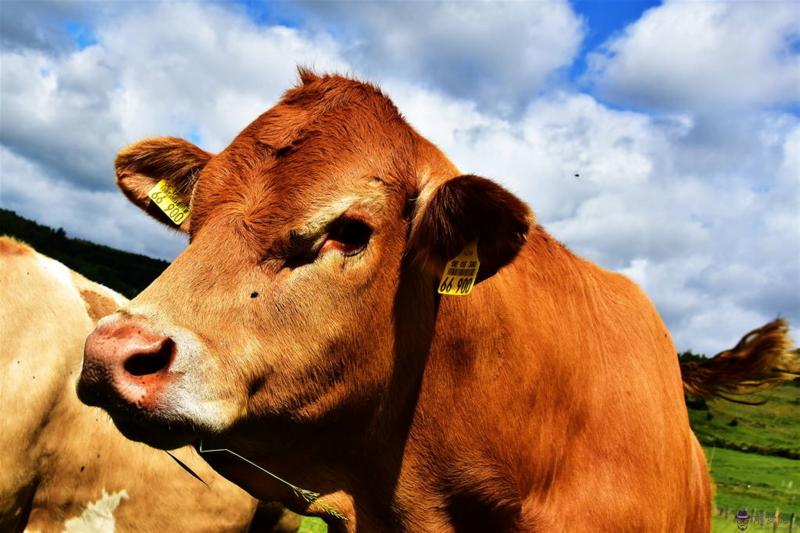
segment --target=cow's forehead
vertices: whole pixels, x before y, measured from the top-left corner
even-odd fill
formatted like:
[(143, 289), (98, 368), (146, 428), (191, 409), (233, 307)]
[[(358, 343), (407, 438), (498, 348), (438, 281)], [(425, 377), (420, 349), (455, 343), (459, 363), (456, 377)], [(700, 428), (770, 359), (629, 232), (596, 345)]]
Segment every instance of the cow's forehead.
[[(345, 201), (367, 204), (386, 197), (390, 191), (404, 191), (408, 188), (405, 182), (411, 175), (413, 132), (386, 97), (373, 88), (367, 87), (362, 90), (345, 92), (349, 98), (332, 97), (336, 92), (307, 91), (286, 99), (256, 119), (226, 149), (211, 160), (203, 171), (195, 192), (193, 217), (198, 225), (221, 209), (277, 224), (287, 223), (316, 211), (329, 209), (331, 204), (341, 205)], [(383, 194), (376, 194), (376, 184), (380, 184)], [(361, 85), (346, 79), (357, 88)]]
[(305, 83), (287, 92), (279, 103), (253, 121), (241, 134), (239, 138), (250, 138), (271, 149), (279, 156), (297, 150), (309, 140), (314, 139), (313, 148), (320, 150), (348, 147), (347, 142), (368, 146), (375, 149), (380, 148), (385, 136), (397, 137), (410, 130), (394, 105), (378, 88), (369, 84), (336, 76), (329, 76)]
[(399, 173), (392, 163), (370, 153), (344, 149), (329, 157), (317, 157), (316, 139), (311, 139), (297, 151), (277, 157), (255, 147), (246, 159), (233, 157), (228, 153), (222, 153), (214, 158), (198, 180), (193, 201), (193, 216), (198, 216), (198, 221), (224, 213), (256, 218), (276, 224), (283, 222), (294, 223), (299, 219), (315, 213), (341, 211), (350, 205), (359, 205), (364, 209), (382, 211), (377, 204), (386, 204), (396, 192), (402, 195), (402, 187), (398, 187)]

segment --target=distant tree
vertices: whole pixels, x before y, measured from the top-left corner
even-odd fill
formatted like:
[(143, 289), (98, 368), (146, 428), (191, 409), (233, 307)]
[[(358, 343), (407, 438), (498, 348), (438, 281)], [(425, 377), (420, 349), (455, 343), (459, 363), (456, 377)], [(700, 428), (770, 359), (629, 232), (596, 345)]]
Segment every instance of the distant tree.
[(690, 350), (685, 351), (678, 354), (679, 361), (682, 363), (687, 362), (698, 361), (702, 361), (708, 358), (703, 354), (697, 354)]
[(148, 285), (168, 266), (167, 262), (119, 250), (78, 239), (68, 238), (63, 228), (54, 229), (21, 217), (12, 211), (0, 208), (0, 235), (9, 235), (27, 243), (41, 253), (59, 261), (90, 279), (114, 289), (130, 298), (134, 297)]

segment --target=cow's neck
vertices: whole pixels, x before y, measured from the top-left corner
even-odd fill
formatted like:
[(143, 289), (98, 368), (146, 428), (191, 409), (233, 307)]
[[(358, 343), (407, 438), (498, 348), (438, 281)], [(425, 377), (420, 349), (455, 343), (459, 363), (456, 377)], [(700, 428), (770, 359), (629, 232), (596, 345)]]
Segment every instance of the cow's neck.
[[(326, 500), (352, 518), (344, 526), (346, 531), (480, 531), (513, 530), (530, 508), (519, 488), (526, 483), (515, 478), (525, 461), (514, 455), (523, 451), (541, 454), (539, 463), (548, 469), (558, 462), (554, 445), (524, 433), (521, 420), (541, 419), (549, 428), (566, 420), (559, 398), (537, 397), (536, 390), (543, 390), (554, 380), (567, 380), (552, 360), (546, 364), (548, 376), (541, 375), (546, 354), (532, 353), (520, 342), (523, 329), (544, 330), (552, 322), (537, 315), (525, 301), (550, 309), (545, 314), (552, 315), (560, 303), (532, 271), (530, 261), (565, 261), (559, 254), (570, 254), (544, 234), (539, 244), (549, 249), (551, 259), (543, 259), (528, 247), (514, 264), (478, 286), (469, 297), (434, 297), (435, 280), (412, 275), (402, 281), (396, 308), (396, 367), (384, 401), (366, 430), (362, 427), (350, 432), (340, 429), (317, 439), (326, 443), (326, 453), (306, 468), (286, 469), (300, 474), (296, 482), (323, 491)], [(534, 265), (546, 275), (547, 265)], [(540, 490), (537, 486), (528, 486), (528, 493)], [(534, 472), (546, 480), (548, 472)], [(540, 338), (536, 349), (547, 346)], [(505, 443), (502, 449), (492, 447), (499, 442)]]
[[(467, 297), (441, 297), (435, 332), (423, 378), (395, 495), (395, 504), (411, 530), (510, 531), (520, 510), (514, 482), (496, 462), (497, 458), (489, 448), (485, 437), (504, 430), (503, 409), (497, 409), (496, 389), (501, 367), (515, 365), (508, 344), (513, 341), (504, 333), (502, 311), (497, 304), (504, 301), (503, 289), (490, 281)], [(493, 296), (484, 296), (487, 291), (493, 291)], [(504, 352), (505, 361), (497, 355)]]
[[(515, 466), (531, 460), (514, 455), (535, 448), (545, 469), (558, 462), (558, 451), (550, 442), (530, 443), (538, 438), (523, 431), (527, 421), (541, 418), (547, 424), (567, 420), (564, 407), (558, 405), (560, 398), (540, 396), (535, 392), (549, 386), (550, 379), (569, 380), (557, 363), (526, 349), (520, 334), (523, 330), (546, 328), (550, 322), (531, 312), (530, 302), (540, 298), (542, 306), (557, 309), (558, 303), (545, 287), (551, 284), (532, 276), (531, 262), (540, 260), (534, 246), (546, 247), (552, 261), (565, 259), (551, 256), (572, 255), (544, 233), (522, 253), (519, 261), (477, 287), (468, 297), (443, 297), (438, 303), (433, 331), (416, 331), (421, 342), (413, 348), (428, 347), (423, 358), (406, 357), (399, 359), (406, 365), (422, 364), (419, 381), (408, 379), (400, 394), (407, 394), (406, 409), (384, 418), (383, 437), (376, 438), (369, 456), (377, 459), (371, 463), (364, 454), (358, 460), (373, 481), (380, 474), (386, 479), (369, 484), (353, 497), (366, 516), (391, 516), (394, 522), (385, 527), (414, 531), (485, 531), (514, 530), (524, 519), (529, 493), (542, 490), (531, 485), (523, 495), (525, 481), (516, 478), (520, 470)], [(394, 487), (390, 495), (375, 493), (372, 487)], [(534, 391), (530, 396), (519, 391)]]

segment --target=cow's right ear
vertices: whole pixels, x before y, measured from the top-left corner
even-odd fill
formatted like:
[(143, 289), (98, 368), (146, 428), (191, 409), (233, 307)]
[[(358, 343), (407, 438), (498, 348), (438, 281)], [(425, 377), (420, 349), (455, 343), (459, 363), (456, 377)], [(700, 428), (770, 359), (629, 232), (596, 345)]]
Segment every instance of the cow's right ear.
[[(129, 146), (119, 152), (115, 163), (117, 184), (129, 200), (155, 219), (173, 228), (176, 226), (147, 194), (160, 180), (165, 180), (173, 189), (178, 201), (189, 205), (198, 174), (212, 157), (209, 153), (183, 139), (170, 137), (159, 137), (144, 140)], [(176, 229), (187, 232), (189, 227), (191, 216), (191, 212)]]
[(417, 199), (410, 232), (408, 250), (412, 258), (432, 272), (442, 273), (447, 262), (461, 252), (467, 243), (477, 240), (477, 252), (480, 265), (477, 277), (479, 282), (495, 274), (498, 270), (512, 261), (525, 243), (530, 229), (535, 222), (534, 216), (524, 202), (493, 181), (474, 175), (461, 175), (437, 184), (427, 184)]

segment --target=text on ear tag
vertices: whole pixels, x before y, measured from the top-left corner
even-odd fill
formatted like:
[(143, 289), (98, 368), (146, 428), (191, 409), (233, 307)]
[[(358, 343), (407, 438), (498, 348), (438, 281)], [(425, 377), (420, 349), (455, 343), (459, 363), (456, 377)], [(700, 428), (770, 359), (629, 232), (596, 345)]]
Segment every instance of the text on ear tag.
[(189, 206), (182, 202), (174, 189), (167, 181), (162, 179), (148, 192), (148, 196), (169, 218), (174, 224), (179, 225), (185, 220), (188, 215), (190, 210)]
[(477, 240), (467, 244), (458, 256), (450, 260), (447, 264), (438, 289), (439, 294), (462, 296), (470, 294), (474, 285), (478, 272), (480, 264), (477, 253)]

